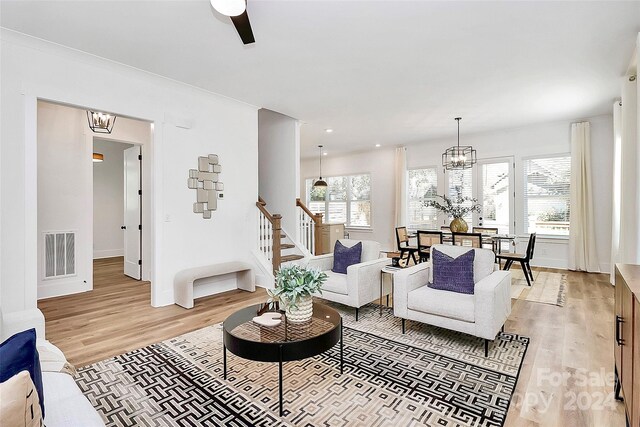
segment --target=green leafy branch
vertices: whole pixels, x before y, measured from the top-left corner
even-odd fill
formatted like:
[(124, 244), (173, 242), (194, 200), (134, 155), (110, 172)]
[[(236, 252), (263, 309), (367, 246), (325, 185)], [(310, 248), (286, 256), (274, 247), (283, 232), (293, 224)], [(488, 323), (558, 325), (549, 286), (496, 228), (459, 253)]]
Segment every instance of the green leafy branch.
[(272, 305), (275, 302), (281, 302), (286, 305), (296, 309), (298, 303), (302, 297), (310, 296), (317, 292), (321, 294), (321, 287), (328, 277), (325, 273), (313, 268), (305, 268), (295, 264), (287, 266), (281, 267), (275, 276), (276, 285), (274, 289), (268, 289), (267, 292), (270, 297), (267, 302)]
[(472, 197), (462, 196), (460, 188), (456, 188), (458, 196), (450, 198), (445, 195), (437, 195), (436, 197), (442, 200), (442, 204), (439, 200), (429, 200), (422, 203), (426, 207), (432, 207), (439, 211), (443, 212), (454, 218), (461, 218), (472, 212), (481, 213), (481, 207), (477, 199)]

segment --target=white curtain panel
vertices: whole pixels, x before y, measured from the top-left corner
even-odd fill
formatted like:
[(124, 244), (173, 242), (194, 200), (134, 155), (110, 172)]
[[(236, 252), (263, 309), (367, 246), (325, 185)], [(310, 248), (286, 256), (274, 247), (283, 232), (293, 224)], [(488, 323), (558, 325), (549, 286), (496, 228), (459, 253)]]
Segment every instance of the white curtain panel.
[(406, 147), (397, 147), (395, 153), (395, 207), (396, 227), (406, 226), (407, 220), (407, 170)]
[(590, 133), (590, 122), (581, 122), (571, 124), (571, 174), (570, 197), (570, 223), (569, 246), (569, 269), (574, 270), (592, 272), (600, 272), (595, 241), (595, 224), (593, 212), (593, 190), (591, 176)]

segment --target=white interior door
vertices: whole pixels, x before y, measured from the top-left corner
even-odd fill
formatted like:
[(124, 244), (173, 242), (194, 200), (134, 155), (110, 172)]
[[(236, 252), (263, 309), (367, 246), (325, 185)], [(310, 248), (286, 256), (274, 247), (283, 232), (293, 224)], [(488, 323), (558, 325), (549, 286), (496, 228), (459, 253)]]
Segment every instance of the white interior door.
[(514, 202), (513, 163), (514, 161), (512, 157), (501, 158), (482, 160), (478, 161), (476, 186), (477, 190), (477, 197), (482, 206), (482, 213), (478, 218), (478, 225), (486, 227), (494, 227), (498, 228), (499, 232), (505, 234), (515, 232), (514, 216)]
[(124, 150), (124, 259), (124, 274), (137, 280), (141, 280), (141, 179), (141, 153), (140, 146), (135, 146)]

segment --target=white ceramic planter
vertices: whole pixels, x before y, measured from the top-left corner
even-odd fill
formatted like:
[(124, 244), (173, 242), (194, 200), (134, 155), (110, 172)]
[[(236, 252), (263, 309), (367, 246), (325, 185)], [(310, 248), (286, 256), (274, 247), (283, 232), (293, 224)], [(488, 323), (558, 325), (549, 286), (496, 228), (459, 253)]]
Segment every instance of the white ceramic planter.
[(295, 323), (302, 323), (311, 320), (313, 312), (313, 301), (311, 296), (299, 298), (297, 308), (294, 308), (287, 306), (286, 312), (286, 316), (289, 321)]

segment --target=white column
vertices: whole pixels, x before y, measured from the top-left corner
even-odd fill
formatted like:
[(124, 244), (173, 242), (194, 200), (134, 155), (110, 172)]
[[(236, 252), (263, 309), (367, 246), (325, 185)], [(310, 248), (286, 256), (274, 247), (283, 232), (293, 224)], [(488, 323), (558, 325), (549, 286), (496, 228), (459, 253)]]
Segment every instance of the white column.
[(620, 231), (621, 187), (622, 177), (621, 164), (622, 160), (621, 155), (622, 129), (622, 101), (616, 100), (613, 106), (613, 131), (614, 145), (613, 168), (612, 205), (611, 254), (610, 283), (614, 284), (615, 274), (615, 263), (620, 262)]
[(619, 254), (620, 262), (640, 264), (640, 175), (638, 169), (640, 165), (640, 155), (638, 135), (638, 92), (637, 79), (632, 80), (628, 76), (624, 78), (622, 90), (622, 123), (621, 156), (620, 229)]

